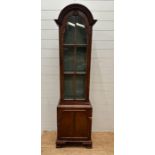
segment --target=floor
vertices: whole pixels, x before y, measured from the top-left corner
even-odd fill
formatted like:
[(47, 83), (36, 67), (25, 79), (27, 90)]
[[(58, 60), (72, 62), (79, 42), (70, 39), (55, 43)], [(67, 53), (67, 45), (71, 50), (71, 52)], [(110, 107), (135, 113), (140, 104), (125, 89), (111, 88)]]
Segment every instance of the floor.
[(92, 149), (88, 149), (83, 147), (69, 147), (61, 148), (57, 149), (55, 146), (56, 134), (56, 132), (52, 132), (44, 131), (42, 135), (42, 155), (113, 155), (114, 153), (114, 134), (111, 132), (93, 132), (92, 135), (93, 147)]

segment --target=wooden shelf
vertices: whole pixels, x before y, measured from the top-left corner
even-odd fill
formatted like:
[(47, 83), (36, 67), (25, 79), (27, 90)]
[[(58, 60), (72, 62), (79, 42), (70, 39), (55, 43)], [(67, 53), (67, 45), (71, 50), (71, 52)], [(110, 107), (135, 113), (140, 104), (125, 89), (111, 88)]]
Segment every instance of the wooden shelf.
[(85, 75), (87, 73), (85, 72), (78, 72), (80, 71), (74, 72), (72, 72), (68, 71), (70, 72), (65, 71), (64, 74), (73, 75), (74, 74), (81, 75)]
[(87, 46), (87, 44), (64, 44), (64, 46)]

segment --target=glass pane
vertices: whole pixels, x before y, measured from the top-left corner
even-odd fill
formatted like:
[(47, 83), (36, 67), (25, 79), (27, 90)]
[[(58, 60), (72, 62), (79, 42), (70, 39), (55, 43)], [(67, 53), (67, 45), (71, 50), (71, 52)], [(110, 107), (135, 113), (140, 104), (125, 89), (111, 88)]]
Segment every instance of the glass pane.
[(64, 47), (64, 71), (74, 71), (74, 48), (72, 47)]
[(77, 75), (76, 78), (76, 83), (75, 81), (76, 85), (76, 99), (85, 99), (85, 75)]
[(75, 16), (69, 16), (67, 20), (66, 30), (64, 36), (64, 43), (67, 44), (73, 44), (74, 43), (74, 39), (75, 27), (75, 18), (76, 20)]
[(79, 44), (86, 44), (87, 43), (87, 39), (86, 36), (87, 38), (86, 32), (86, 28), (84, 23), (85, 23), (83, 18), (81, 16), (77, 16), (76, 21), (76, 43)]
[(84, 71), (82, 72), (86, 71), (86, 47), (77, 47), (76, 54), (76, 70), (79, 71)]
[(64, 76), (64, 99), (73, 99), (74, 98), (73, 85), (73, 76), (65, 75)]

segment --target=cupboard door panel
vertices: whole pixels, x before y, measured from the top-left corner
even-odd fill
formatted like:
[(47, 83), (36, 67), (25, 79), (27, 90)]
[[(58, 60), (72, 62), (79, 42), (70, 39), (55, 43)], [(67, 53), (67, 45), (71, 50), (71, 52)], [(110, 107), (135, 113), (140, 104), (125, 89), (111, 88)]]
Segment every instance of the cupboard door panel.
[(75, 125), (74, 136), (76, 137), (80, 137), (87, 138), (88, 136), (88, 118), (87, 113), (84, 109), (83, 111), (81, 110), (82, 111), (78, 111), (76, 112), (75, 121)]
[(61, 131), (60, 130), (60, 135), (62, 138), (65, 137), (72, 137), (74, 133), (73, 132), (73, 122), (74, 124), (73, 119), (73, 112), (67, 111), (63, 110), (65, 111), (61, 111), (60, 127)]

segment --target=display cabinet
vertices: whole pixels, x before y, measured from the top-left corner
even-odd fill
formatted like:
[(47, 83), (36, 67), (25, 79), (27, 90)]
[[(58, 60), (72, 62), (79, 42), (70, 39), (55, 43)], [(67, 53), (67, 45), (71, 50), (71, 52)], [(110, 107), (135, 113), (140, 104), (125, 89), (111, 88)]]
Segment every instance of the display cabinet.
[(92, 119), (92, 107), (89, 98), (90, 73), (91, 55), (92, 33), (92, 26), (95, 24), (96, 20), (94, 20), (92, 15), (90, 11), (85, 6), (78, 4), (71, 4), (66, 7), (60, 12), (59, 17), (55, 21), (59, 27), (59, 45), (60, 67), (60, 99), (59, 103), (57, 107), (57, 136), (56, 147), (61, 147), (65, 145), (76, 145), (80, 144), (90, 148), (92, 147), (91, 133)]

